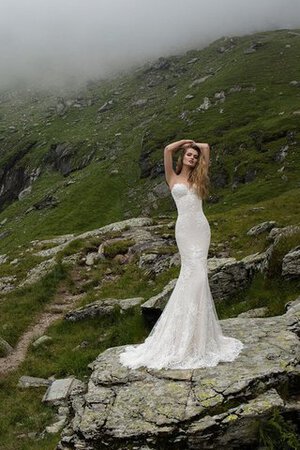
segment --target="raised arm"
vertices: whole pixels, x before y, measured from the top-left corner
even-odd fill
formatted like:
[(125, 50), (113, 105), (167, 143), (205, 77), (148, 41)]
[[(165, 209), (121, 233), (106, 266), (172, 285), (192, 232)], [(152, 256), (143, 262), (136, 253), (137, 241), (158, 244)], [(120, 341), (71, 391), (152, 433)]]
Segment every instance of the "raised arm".
[(200, 148), (207, 165), (209, 168), (210, 160), (210, 147), (208, 143), (200, 143), (196, 142), (196, 143)]
[(185, 144), (190, 144), (195, 142), (191, 140), (181, 140), (175, 142), (168, 145), (164, 148), (164, 161), (165, 177), (168, 184), (169, 186), (172, 179), (172, 178), (176, 176), (176, 174), (173, 168), (173, 159), (172, 157), (173, 153)]

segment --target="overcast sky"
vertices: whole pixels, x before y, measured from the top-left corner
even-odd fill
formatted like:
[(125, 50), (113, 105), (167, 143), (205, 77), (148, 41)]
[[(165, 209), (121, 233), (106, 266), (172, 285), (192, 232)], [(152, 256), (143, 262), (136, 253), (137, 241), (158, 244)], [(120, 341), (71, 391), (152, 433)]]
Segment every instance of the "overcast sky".
[(0, 0), (0, 89), (15, 83), (32, 83), (36, 86), (55, 85), (63, 85), (106, 76), (116, 71), (138, 65), (157, 57), (178, 54), (192, 48), (201, 48), (219, 37), (246, 34), (253, 32), (284, 28), (300, 28), (300, 0), (58, 0)]

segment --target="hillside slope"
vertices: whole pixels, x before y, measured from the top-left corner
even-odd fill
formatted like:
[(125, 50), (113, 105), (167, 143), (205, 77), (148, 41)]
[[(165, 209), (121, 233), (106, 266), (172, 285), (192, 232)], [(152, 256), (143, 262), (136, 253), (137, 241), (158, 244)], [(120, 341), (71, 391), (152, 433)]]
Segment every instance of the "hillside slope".
[[(228, 217), (230, 225), (245, 214), (245, 208), (258, 203), (266, 209), (252, 221), (267, 219), (273, 212), (282, 225), (296, 222), (298, 215), (295, 203), (299, 194), (300, 68), (300, 30), (279, 30), (240, 37), (221, 38), (202, 50), (193, 49), (185, 54), (160, 59), (109, 80), (91, 81), (79, 91), (58, 93), (25, 91), (3, 92), (0, 97), (0, 211), (0, 247), (2, 252), (6, 252), (33, 239), (68, 233), (77, 233), (116, 221), (139, 215), (155, 216), (163, 213), (174, 214), (175, 207), (164, 181), (162, 151), (165, 145), (177, 139), (190, 138), (211, 144), (212, 154), (211, 177), (212, 184), (211, 197), (205, 206), (208, 217), (212, 219)], [(252, 218), (247, 217), (244, 222), (249, 226)], [(239, 233), (244, 225), (234, 231)]]

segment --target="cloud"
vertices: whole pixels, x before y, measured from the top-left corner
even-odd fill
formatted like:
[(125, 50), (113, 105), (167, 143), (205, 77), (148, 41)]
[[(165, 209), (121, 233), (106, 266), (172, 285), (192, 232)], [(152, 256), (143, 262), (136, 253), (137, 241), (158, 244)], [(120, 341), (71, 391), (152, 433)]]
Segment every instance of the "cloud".
[(61, 86), (83, 82), (89, 79), (100, 78), (135, 66), (158, 57), (181, 53), (192, 48), (202, 48), (210, 42), (223, 36), (248, 34), (253, 32), (284, 28), (297, 28), (300, 24), (300, 0), (184, 0), (10, 0), (1, 0), (0, 21), (1, 89), (14, 85)]

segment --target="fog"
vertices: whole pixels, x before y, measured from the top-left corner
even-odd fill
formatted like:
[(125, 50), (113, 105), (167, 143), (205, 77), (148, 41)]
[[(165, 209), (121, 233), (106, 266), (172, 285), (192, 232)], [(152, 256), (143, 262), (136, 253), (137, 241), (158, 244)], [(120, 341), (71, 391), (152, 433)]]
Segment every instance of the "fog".
[(201, 48), (220, 37), (246, 34), (274, 29), (300, 28), (300, 0), (181, 0), (0, 0), (0, 42), (1, 68), (0, 89), (16, 86), (33, 86), (38, 87), (75, 85), (91, 79), (98, 79), (137, 66), (161, 56), (173, 55), (195, 48)]

